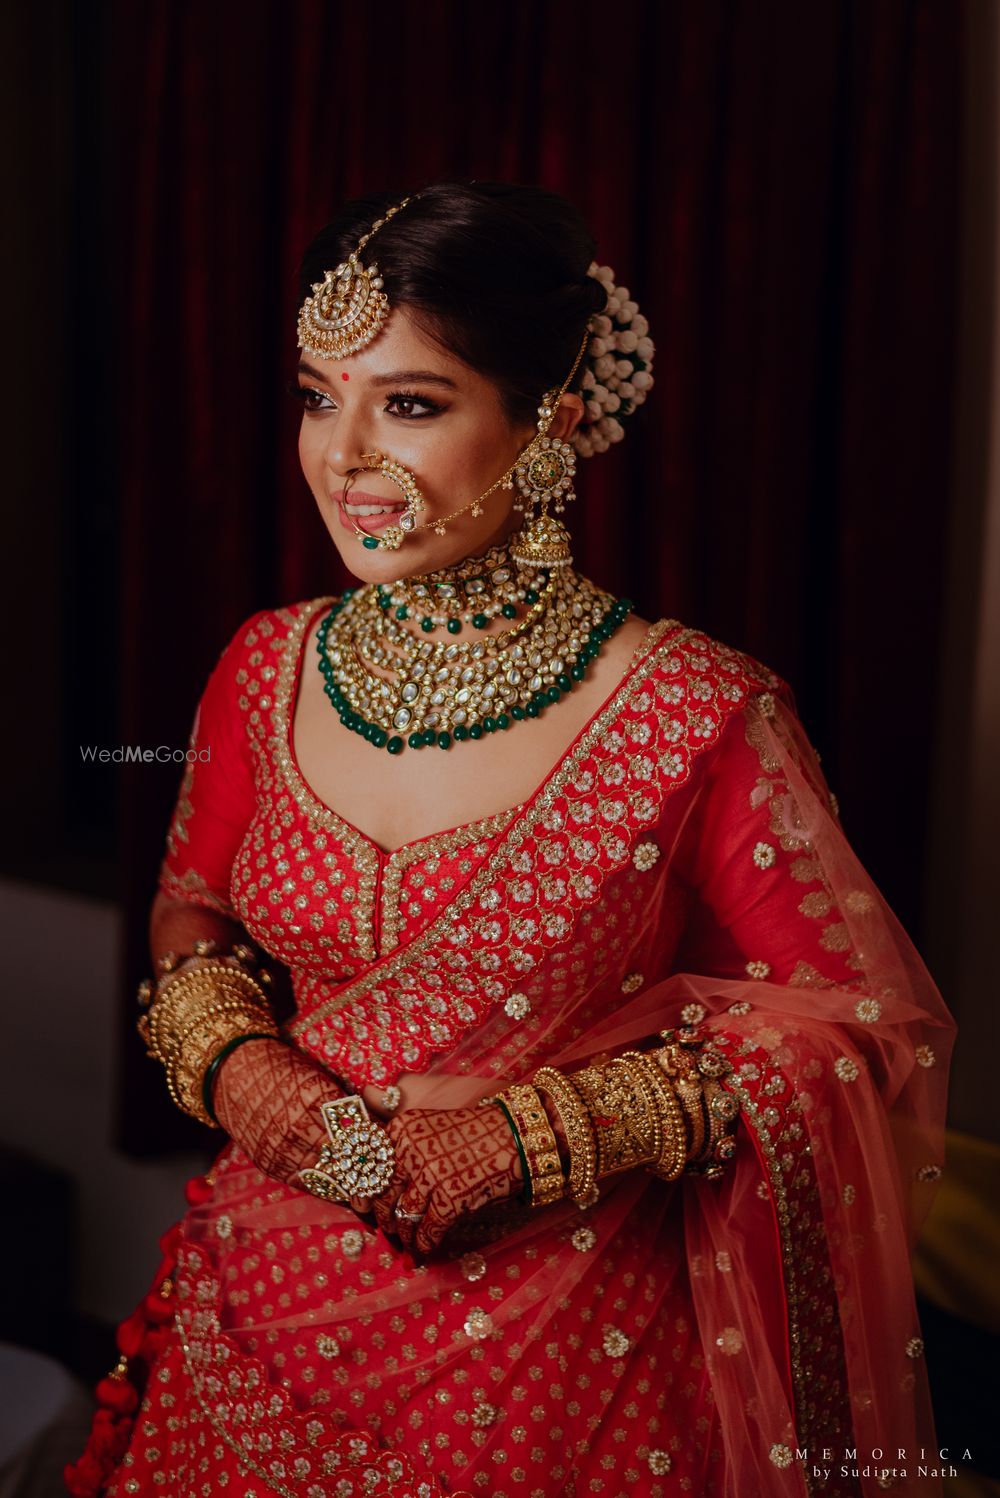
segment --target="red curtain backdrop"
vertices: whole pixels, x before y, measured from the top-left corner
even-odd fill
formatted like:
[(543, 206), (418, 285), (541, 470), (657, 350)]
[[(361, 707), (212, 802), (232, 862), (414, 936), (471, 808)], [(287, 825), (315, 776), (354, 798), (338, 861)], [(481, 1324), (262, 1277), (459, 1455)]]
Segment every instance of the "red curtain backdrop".
[[(499, 8), (446, 0), (364, 6), (332, 0), (123, 3), (111, 10), (114, 133), (119, 175), (108, 262), (114, 268), (121, 480), (122, 741), (182, 745), (203, 678), (240, 620), (257, 608), (337, 589), (344, 582), (295, 465), (295, 415), (282, 393), (293, 366), (296, 263), (307, 241), (348, 195), (455, 175), (540, 183), (572, 198), (594, 227), (600, 254), (639, 299), (657, 343), (656, 389), (622, 447), (587, 464), (574, 521), (579, 562), (604, 585), (632, 596), (645, 616), (675, 615), (759, 656), (789, 679), (843, 806), (846, 828), (902, 918), (917, 932), (931, 730), (938, 699), (938, 648), (950, 456), (962, 7), (928, 0), (624, 0), (511, 0)], [(123, 889), (131, 914), (126, 987), (146, 970), (144, 923), (175, 781), (142, 765), (123, 775)], [(139, 1151), (183, 1137), (129, 1041), (123, 1143)]]

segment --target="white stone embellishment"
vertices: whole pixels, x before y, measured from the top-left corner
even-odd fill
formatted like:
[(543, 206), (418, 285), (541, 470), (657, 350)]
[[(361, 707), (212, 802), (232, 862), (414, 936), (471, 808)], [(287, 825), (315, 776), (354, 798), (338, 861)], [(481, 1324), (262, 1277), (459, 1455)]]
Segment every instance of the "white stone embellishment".
[(644, 977), (642, 973), (634, 972), (626, 975), (621, 984), (621, 992), (626, 995), (630, 995), (642, 988), (644, 981)]
[(922, 1339), (918, 1337), (912, 1337), (906, 1344), (905, 1350), (906, 1356), (912, 1360), (917, 1360), (923, 1356), (924, 1348), (924, 1343)]
[(842, 1199), (845, 1205), (849, 1206), (853, 1204), (856, 1198), (856, 1189), (852, 1183), (846, 1183), (842, 1189)]
[(613, 1358), (623, 1357), (629, 1351), (631, 1344), (629, 1337), (619, 1329), (612, 1326), (604, 1327), (602, 1346), (606, 1355)]
[(509, 995), (504, 1004), (505, 1013), (510, 1017), (516, 1020), (520, 1020), (526, 1017), (531, 1011), (530, 1001), (524, 993), (516, 992)]
[(472, 1307), (469, 1312), (464, 1325), (465, 1332), (473, 1341), (484, 1341), (493, 1331), (493, 1321), (489, 1313), (478, 1307)]
[(353, 1228), (349, 1228), (344, 1231), (341, 1237), (341, 1248), (345, 1257), (352, 1259), (359, 1257), (364, 1247), (364, 1236), (360, 1230)]
[(748, 1001), (741, 1000), (735, 1002), (728, 1007), (728, 1012), (734, 1015), (740, 1016), (751, 1012), (752, 1006)]
[(834, 1063), (834, 1072), (841, 1081), (847, 1083), (853, 1082), (859, 1076), (859, 1067), (853, 1059), (841, 1055)]
[(316, 1349), (319, 1355), (325, 1359), (333, 1359), (340, 1355), (340, 1346), (335, 1338), (327, 1334), (319, 1334), (316, 1339)]
[(481, 1401), (474, 1406), (471, 1417), (473, 1425), (481, 1429), (489, 1426), (496, 1422), (499, 1412), (497, 1407), (485, 1401)]
[(591, 1227), (580, 1227), (574, 1231), (570, 1240), (573, 1247), (580, 1252), (587, 1252), (594, 1248), (597, 1242), (597, 1234)]
[(942, 1174), (942, 1168), (938, 1165), (933, 1163), (924, 1165), (918, 1168), (916, 1172), (916, 1180), (923, 1182), (933, 1182), (939, 1180)]
[(463, 1255), (459, 1262), (462, 1274), (469, 1281), (477, 1281), (485, 1275), (487, 1266), (484, 1256), (477, 1252), (471, 1252)]
[(672, 1468), (672, 1460), (669, 1454), (661, 1449), (651, 1449), (647, 1459), (650, 1470), (654, 1476), (666, 1476)]
[(936, 1056), (932, 1048), (928, 1045), (921, 1045), (916, 1048), (914, 1052), (914, 1057), (918, 1065), (924, 1068), (932, 1068), (936, 1063)]
[(701, 1023), (706, 1018), (707, 1010), (705, 1006), (697, 1002), (693, 1002), (685, 1005), (681, 1010), (681, 1018), (684, 1024), (693, 1026)]
[(773, 867), (777, 856), (775, 848), (770, 844), (759, 840), (754, 847), (752, 855), (753, 861), (758, 869), (767, 870)]
[(792, 1461), (792, 1453), (789, 1447), (783, 1443), (775, 1443), (770, 1447), (769, 1456), (772, 1463), (781, 1470), (790, 1466)]
[(724, 1355), (733, 1356), (739, 1353), (743, 1346), (743, 1336), (736, 1327), (726, 1327), (716, 1339), (716, 1344)]
[(771, 969), (771, 965), (767, 962), (763, 960), (751, 960), (746, 963), (745, 971), (750, 978), (757, 980), (764, 980), (770, 975)]
[(233, 1224), (231, 1219), (227, 1214), (219, 1217), (216, 1223), (215, 1228), (216, 1235), (223, 1240), (227, 1240), (232, 1236), (233, 1230)]
[(865, 1023), (874, 1023), (879, 1019), (881, 1012), (881, 1005), (878, 1000), (867, 998), (859, 1001), (855, 1007), (855, 1013), (858, 1019)]
[(660, 857), (660, 847), (652, 840), (639, 843), (633, 851), (632, 861), (637, 870), (644, 872), (652, 868)]

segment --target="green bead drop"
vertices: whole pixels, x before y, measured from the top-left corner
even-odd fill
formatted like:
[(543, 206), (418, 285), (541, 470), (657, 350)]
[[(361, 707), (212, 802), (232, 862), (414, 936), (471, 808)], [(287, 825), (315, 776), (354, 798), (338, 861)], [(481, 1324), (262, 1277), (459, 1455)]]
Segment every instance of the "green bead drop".
[(365, 535), (362, 540), (362, 544), (365, 549), (372, 550), (377, 549), (379, 544), (377, 537)]
[(406, 605), (400, 605), (395, 612), (396, 619), (401, 621), (406, 619), (410, 616)]
[(408, 736), (407, 742), (411, 748), (422, 748), (424, 742), (422, 732), (415, 732)]
[(502, 606), (501, 612), (503, 617), (509, 620), (517, 618), (517, 609), (514, 604), (508, 603)]
[(453, 618), (448, 620), (447, 625), (448, 633), (457, 634), (461, 631), (461, 620)]
[(394, 736), (388, 739), (385, 747), (388, 753), (392, 755), (396, 755), (403, 751), (404, 746), (404, 742), (402, 738), (398, 736)]
[(468, 731), (471, 739), (476, 740), (480, 739), (483, 734), (482, 724), (476, 723), (471, 725)]
[(431, 632), (434, 628), (434, 621), (429, 617), (425, 617), (421, 619), (421, 629), (426, 632)]
[(439, 748), (446, 750), (451, 747), (452, 739), (449, 733), (443, 731), (437, 735), (437, 743)]
[(473, 616), (472, 621), (473, 626), (479, 630), (486, 628), (489, 622), (488, 616), (482, 613), (479, 613)]
[(510, 724), (510, 718), (505, 714), (499, 714), (496, 719), (496, 729), (503, 731), (509, 728)]

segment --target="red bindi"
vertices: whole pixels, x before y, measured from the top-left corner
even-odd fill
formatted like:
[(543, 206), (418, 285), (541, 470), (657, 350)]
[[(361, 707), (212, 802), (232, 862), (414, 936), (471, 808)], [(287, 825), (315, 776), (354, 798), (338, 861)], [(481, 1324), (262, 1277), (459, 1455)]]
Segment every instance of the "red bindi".
[(348, 381), (350, 377), (348, 373), (342, 372), (341, 378), (344, 382)]

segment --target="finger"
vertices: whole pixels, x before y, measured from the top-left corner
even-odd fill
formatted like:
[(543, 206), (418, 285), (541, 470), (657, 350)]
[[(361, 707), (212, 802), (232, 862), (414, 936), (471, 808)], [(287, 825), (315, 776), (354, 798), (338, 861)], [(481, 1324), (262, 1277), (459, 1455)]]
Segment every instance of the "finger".
[(365, 1197), (352, 1197), (349, 1201), (349, 1205), (354, 1212), (361, 1217), (371, 1213), (373, 1206), (373, 1199), (367, 1196)]
[(428, 1254), (439, 1245), (448, 1229), (452, 1225), (450, 1219), (442, 1216), (430, 1201), (426, 1212), (420, 1223), (416, 1225), (416, 1232), (414, 1236), (414, 1251), (424, 1254)]
[(404, 1248), (412, 1249), (413, 1240), (424, 1210), (423, 1201), (413, 1192), (412, 1187), (401, 1193), (395, 1205), (394, 1212), (396, 1231)]
[(403, 1179), (394, 1177), (382, 1194), (372, 1200), (372, 1207), (377, 1225), (385, 1234), (397, 1234), (399, 1223), (393, 1211), (406, 1183)]

